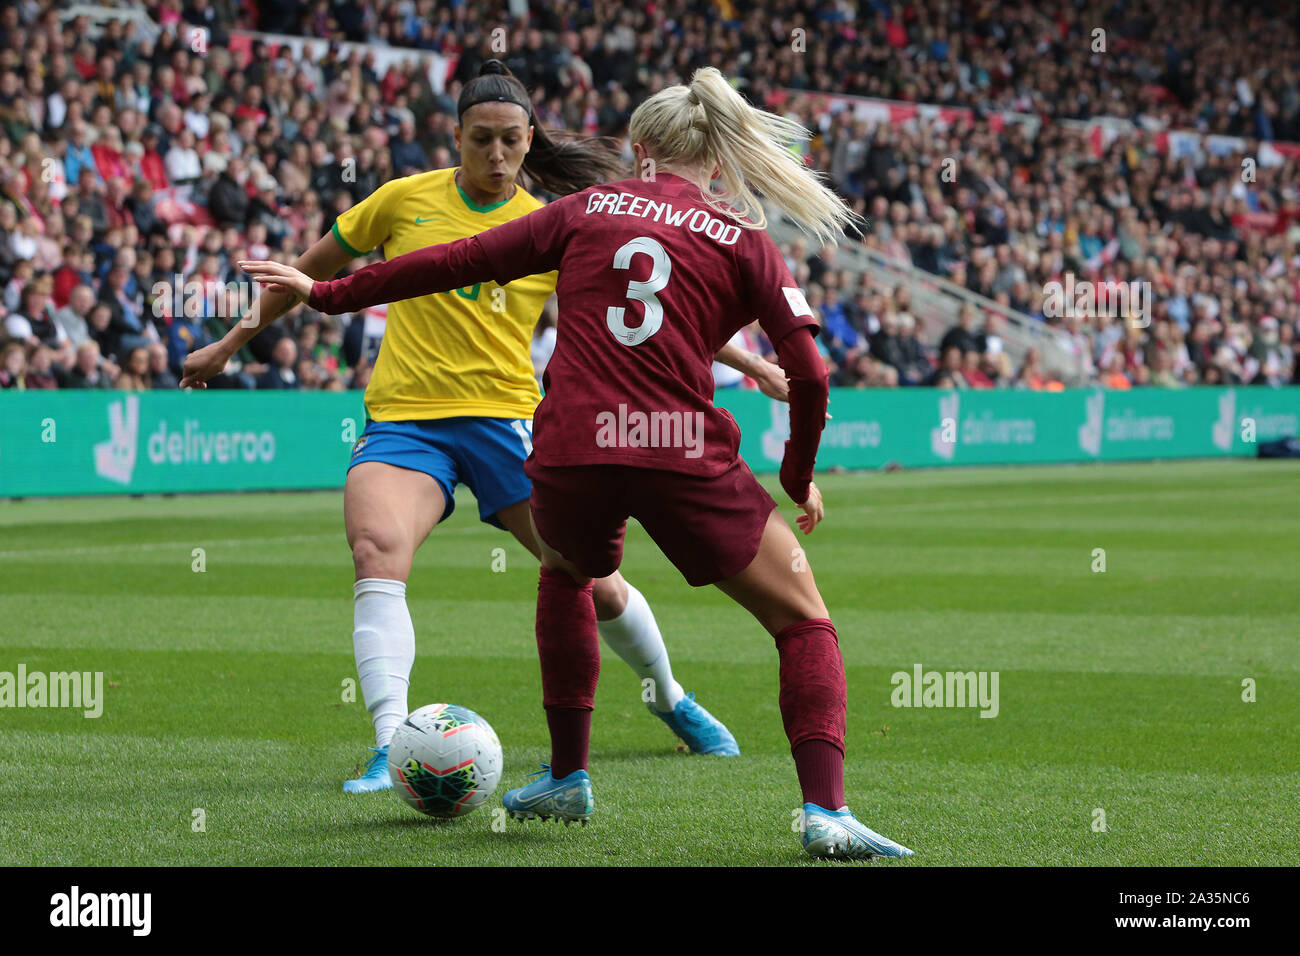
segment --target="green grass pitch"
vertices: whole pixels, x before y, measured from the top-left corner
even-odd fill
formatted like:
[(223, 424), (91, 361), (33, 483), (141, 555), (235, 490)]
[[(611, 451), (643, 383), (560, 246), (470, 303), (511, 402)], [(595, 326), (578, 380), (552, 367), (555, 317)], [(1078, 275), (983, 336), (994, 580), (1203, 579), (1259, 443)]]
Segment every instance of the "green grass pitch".
[[(1300, 647), (1296, 577), (1300, 564), (1300, 470), (1290, 464), (1231, 461), (822, 476), (829, 517), (805, 545), (838, 629), (849, 675), (849, 803), (866, 823), (918, 851), (905, 865), (1024, 864), (1111, 865), (1295, 864), (1300, 816)], [(644, 710), (634, 674), (607, 653), (594, 722), (591, 767), (598, 810), (586, 829), (536, 822), (493, 828), (496, 799), (462, 821), (434, 822), (411, 811), (392, 793), (350, 798), (339, 791), (373, 741), (364, 705), (342, 701), (344, 680), (355, 677), (350, 645), (352, 564), (342, 533), (341, 493), (0, 502), (0, 671), (103, 671), (109, 684), (101, 718), (59, 709), (0, 709), (0, 864), (735, 864), (808, 864), (792, 828), (799, 795), (777, 707), (777, 656), (768, 635), (714, 589), (691, 590), (634, 525), (623, 569), (655, 608), (682, 684), (734, 730), (744, 754), (733, 761), (680, 754), (668, 730)], [(536, 564), (511, 538), (479, 522), (469, 496), (418, 553), (409, 591), (418, 649), (410, 706), (446, 700), (479, 710), (498, 730), (507, 757), (502, 789), (519, 784), (548, 754), (533, 633)], [(893, 708), (891, 674), (924, 669), (999, 672), (999, 715), (989, 720), (973, 709)], [(206, 571), (194, 572), (193, 549), (204, 548)], [(495, 549), (504, 548), (506, 571), (492, 571)], [(1105, 549), (1105, 573), (1093, 572), (1096, 548)], [(1242, 701), (1248, 677), (1258, 699)]]

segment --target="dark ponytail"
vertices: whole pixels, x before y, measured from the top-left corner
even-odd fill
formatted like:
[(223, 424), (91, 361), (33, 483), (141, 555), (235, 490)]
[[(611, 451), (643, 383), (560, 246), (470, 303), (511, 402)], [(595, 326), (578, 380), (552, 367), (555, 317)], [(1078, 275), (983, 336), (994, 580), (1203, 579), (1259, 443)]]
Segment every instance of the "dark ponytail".
[(490, 58), (480, 66), (479, 75), (464, 85), (457, 104), (458, 123), (469, 108), (483, 102), (512, 102), (527, 111), (529, 124), (534, 127), (533, 139), (522, 168), (532, 182), (545, 191), (562, 196), (605, 182), (625, 177), (627, 171), (616, 142), (608, 137), (585, 137), (565, 131), (546, 129), (537, 123), (527, 90), (500, 60)]

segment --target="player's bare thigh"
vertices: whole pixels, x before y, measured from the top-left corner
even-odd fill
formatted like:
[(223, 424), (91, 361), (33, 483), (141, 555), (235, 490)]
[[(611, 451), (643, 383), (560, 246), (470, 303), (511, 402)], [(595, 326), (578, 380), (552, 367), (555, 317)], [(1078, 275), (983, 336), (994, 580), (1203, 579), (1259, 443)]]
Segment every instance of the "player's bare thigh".
[(437, 481), (425, 473), (374, 461), (359, 463), (348, 471), (344, 493), (344, 515), (348, 541), (353, 554), (356, 579), (380, 578), (405, 582), (409, 575), (415, 551), (441, 519), (446, 507), (444, 495)]
[(769, 516), (757, 554), (748, 567), (737, 575), (718, 583), (717, 587), (744, 607), (773, 635), (793, 624), (813, 618), (829, 618), (828, 612), (815, 583), (810, 565), (793, 531), (775, 508)]
[[(562, 568), (570, 573), (576, 580), (583, 581), (588, 580), (560, 554), (547, 546), (540, 538), (533, 523), (528, 501), (522, 501), (499, 511), (496, 516), (520, 543), (540, 560), (545, 567)], [(621, 615), (627, 604), (627, 586), (619, 571), (615, 571), (612, 575), (594, 580), (593, 595), (598, 620), (605, 621)]]

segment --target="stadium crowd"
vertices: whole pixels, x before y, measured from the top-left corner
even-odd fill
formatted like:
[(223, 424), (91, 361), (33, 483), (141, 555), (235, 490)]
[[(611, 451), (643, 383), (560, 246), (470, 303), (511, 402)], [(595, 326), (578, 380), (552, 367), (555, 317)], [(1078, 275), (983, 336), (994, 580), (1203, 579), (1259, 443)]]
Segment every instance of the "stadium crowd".
[[(1300, 35), (1284, 4), (1256, 3), (1246, 15), (1216, 0), (1171, 4), (1147, 0), (1106, 8), (949, 0), (842, 3), (777, 0), (758, 6), (673, 0), (638, 6), (605, 0), (532, 4), (529, 23), (513, 21), (504, 2), (448, 5), (416, 0), (235, 3), (231, 0), (164, 0), (142, 4), (160, 33), (127, 19), (65, 18), (56, 4), (25, 0), (0, 12), (0, 387), (172, 388), (186, 352), (221, 335), (245, 310), (250, 290), (233, 264), (243, 257), (294, 256), (328, 231), (336, 216), (390, 178), (454, 164), (455, 97), (484, 57), (499, 56), (533, 90), (540, 123), (589, 135), (622, 136), (635, 102), (703, 65), (718, 65), (755, 102), (800, 119), (814, 134), (805, 154), (861, 214), (864, 224), (839, 245), (859, 243), (1051, 325), (1094, 383), (1107, 388), (1300, 381), (1299, 169), (1294, 158), (1256, 163), (1259, 140), (1300, 140)], [(892, 293), (843, 261), (841, 247), (810, 249), (797, 239), (782, 250), (824, 328), (820, 340), (835, 385), (1060, 388), (1060, 373), (1033, 350), (1013, 364), (998, 314), (970, 306), (940, 340), (926, 337), (905, 286)], [(214, 387), (343, 389), (365, 387), (382, 332), (381, 314), (329, 318), (303, 308), (251, 341)], [(1047, 288), (1068, 274), (1094, 282), (1145, 283), (1153, 294), (1149, 315), (1049, 315)], [(972, 109), (971, 121), (872, 122), (827, 105), (823, 90)], [(1175, 157), (1157, 139), (1169, 128), (1248, 137), (1246, 152)], [(239, 34), (244, 29), (374, 44), (364, 55), (333, 44), (324, 57), (301, 57)], [(450, 66), (446, 88), (437, 93), (414, 59), (378, 69), (373, 51), (385, 45), (437, 53)], [(1066, 122), (1105, 114), (1135, 123), (1098, 151), (1087, 133)], [(1038, 130), (991, 121), (997, 109), (1037, 114)], [(534, 361), (543, 366), (554, 334), (554, 315), (540, 322)], [(1106, 52), (1095, 52), (1095, 29), (1105, 29)], [(751, 328), (749, 347), (771, 353)]]

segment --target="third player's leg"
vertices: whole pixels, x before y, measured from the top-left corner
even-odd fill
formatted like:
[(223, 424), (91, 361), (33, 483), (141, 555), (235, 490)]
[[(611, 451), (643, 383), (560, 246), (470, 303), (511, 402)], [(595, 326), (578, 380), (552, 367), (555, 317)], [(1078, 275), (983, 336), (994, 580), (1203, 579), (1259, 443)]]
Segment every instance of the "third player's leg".
[[(593, 597), (598, 621), (604, 622), (620, 616), (626, 607), (629, 595), (628, 586), (619, 571), (613, 574), (593, 581)], [(537, 536), (530, 514), (529, 502), (525, 500), (498, 511), (496, 517), (524, 547), (541, 560), (544, 566), (548, 566), (543, 558), (542, 544)]]
[(844, 805), (843, 763), (846, 714), (846, 681), (836, 632), (819, 593), (805, 555), (789, 526), (774, 508), (769, 514), (758, 552), (745, 570), (718, 584), (719, 588), (751, 612), (773, 637), (778, 650), (780, 682), (779, 706), (806, 804), (834, 812)]
[(744, 607), (774, 636), (791, 625), (807, 620), (828, 618), (829, 614), (817, 588), (808, 560), (793, 531), (775, 508), (768, 517), (758, 552), (745, 570), (719, 583), (717, 587)]
[[(739, 749), (733, 736), (724, 725), (686, 693), (674, 676), (670, 657), (653, 611), (644, 596), (616, 570), (612, 574), (590, 580), (598, 634), (639, 678), (641, 699), (693, 752), (724, 756), (739, 755)], [(541, 559), (544, 568), (563, 569), (573, 576), (577, 571), (558, 552), (546, 546), (533, 523), (528, 500), (497, 511), (496, 517), (527, 549)]]
[[(686, 693), (673, 676), (670, 658), (653, 612), (644, 596), (616, 571), (610, 575), (590, 580), (598, 630), (608, 645), (637, 675), (642, 682), (642, 697), (656, 713), (671, 715)], [(539, 557), (544, 567), (568, 570), (573, 576), (578, 573), (569, 562), (542, 540), (531, 517), (528, 500), (498, 511), (497, 518), (526, 548)], [(698, 744), (699, 749), (708, 749), (710, 745), (688, 740), (688, 744)], [(725, 746), (717, 749), (724, 751), (731, 748)]]

